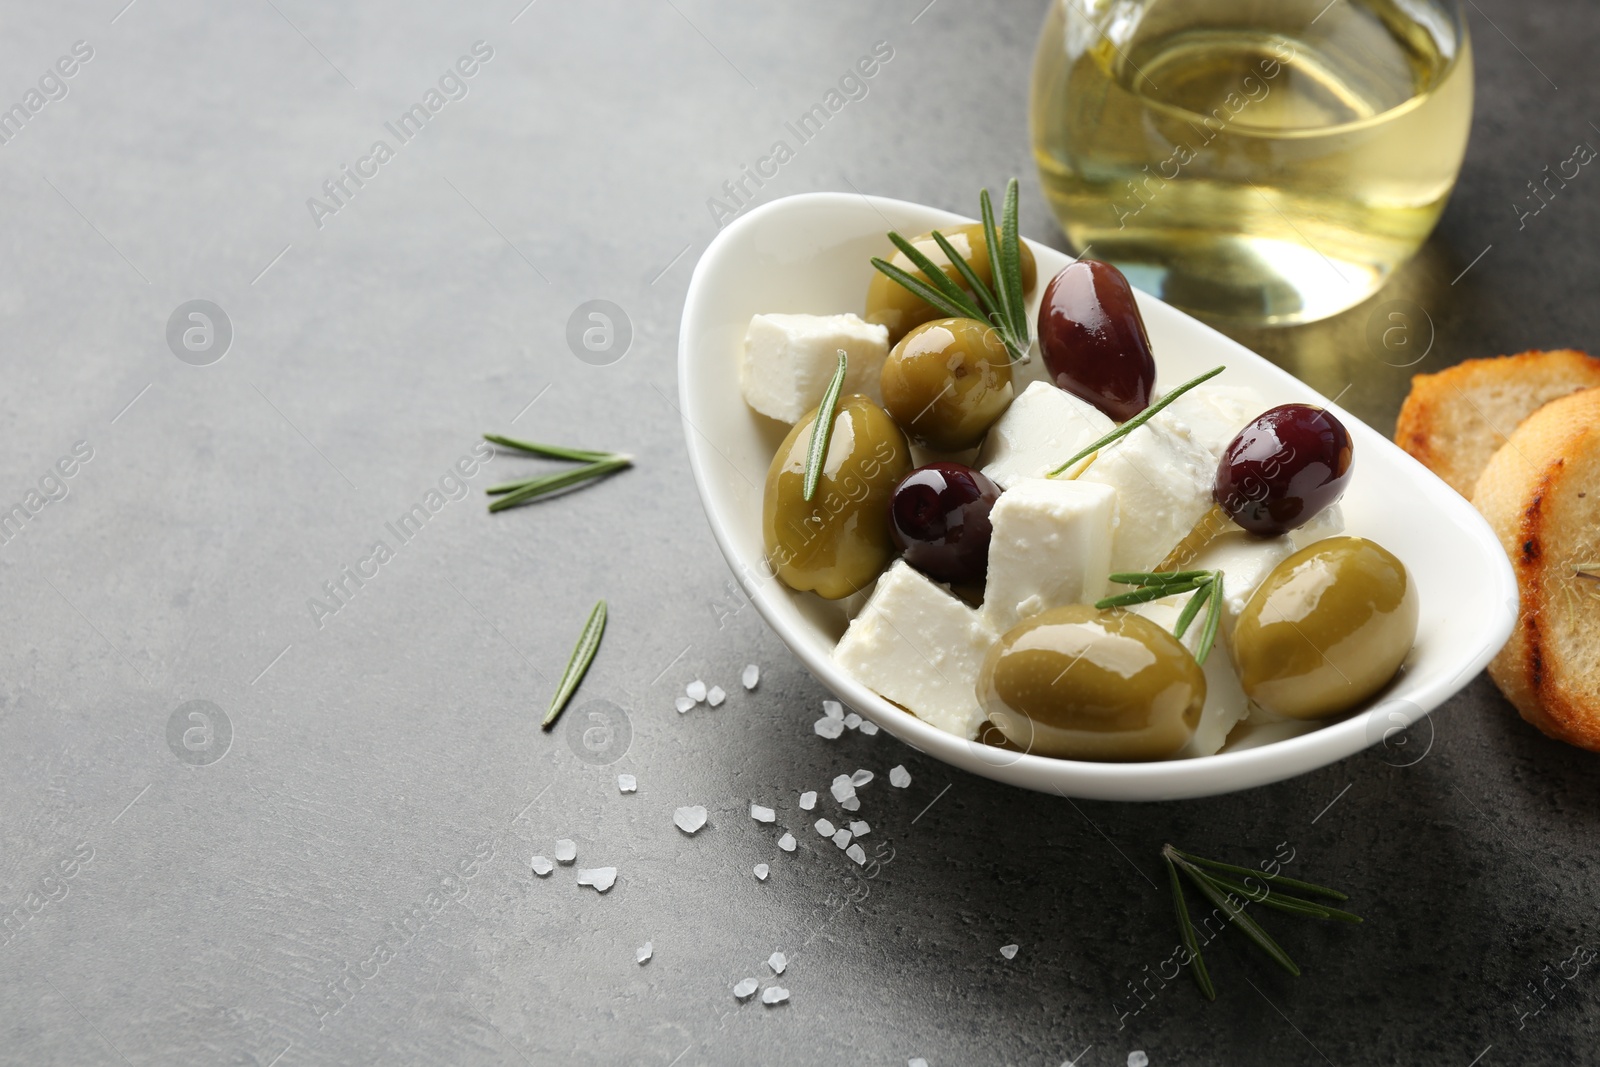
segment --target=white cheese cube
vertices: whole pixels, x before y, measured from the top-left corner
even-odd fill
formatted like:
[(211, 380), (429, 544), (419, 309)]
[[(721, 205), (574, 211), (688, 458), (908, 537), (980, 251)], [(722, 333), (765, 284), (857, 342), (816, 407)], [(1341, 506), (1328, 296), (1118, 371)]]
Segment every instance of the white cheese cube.
[(985, 718), (975, 693), (978, 677), (984, 658), (999, 636), (975, 611), (902, 560), (897, 560), (879, 579), (871, 597), (859, 615), (854, 618), (833, 652), (833, 661), (871, 690), (907, 709), (934, 726), (971, 741)]
[(1270, 407), (1258, 392), (1248, 387), (1205, 384), (1196, 387), (1183, 395), (1152, 418), (1152, 422), (1204, 449), (1215, 461), (1243, 427)]
[[(1239, 681), (1220, 632), (1202, 668), (1206, 681), (1206, 696), (1199, 725), (1187, 745), (1177, 753), (1177, 758), (1211, 755), (1219, 751), (1235, 726), (1246, 717), (1250, 705)], [(1192, 593), (1133, 606), (1129, 610), (1151, 620), (1170, 633)], [(1192, 653), (1198, 646), (1208, 604), (1191, 623), (1181, 641)]]
[(885, 326), (869, 324), (853, 314), (822, 316), (803, 314), (758, 314), (752, 318), (745, 337), (740, 367), (741, 387), (746, 404), (762, 414), (793, 425), (819, 404), (837, 368), (837, 351), (843, 349), (849, 359), (843, 394), (861, 393), (877, 401), (880, 397), (879, 380), (888, 348), (888, 332)]
[(1110, 486), (1117, 491), (1117, 522), (1112, 544), (1111, 567), (1112, 572), (1152, 571), (1210, 508), (1217, 461), (1194, 441), (1174, 433), (1152, 419), (1104, 449), (1076, 481)]
[(1295, 549), (1289, 537), (1262, 538), (1240, 530), (1233, 530), (1216, 536), (1186, 567), (1192, 569), (1223, 570), (1224, 612), (1222, 627), (1225, 633), (1230, 633), (1240, 613), (1256, 589), (1278, 563), (1292, 554)]
[(1092, 602), (1105, 596), (1111, 561), (1112, 532), (1116, 513), (1116, 493), (1111, 487), (1079, 481), (1030, 478), (1016, 481), (999, 498), (990, 513), (991, 535), (983, 614), (993, 628), (1002, 634), (1025, 618), (1055, 607)]
[(1024, 478), (1041, 478), (1061, 465), (1082, 449), (1112, 430), (1114, 423), (1098, 409), (1047, 382), (1034, 381), (1023, 391), (989, 430), (976, 461), (983, 473), (1005, 489)]
[(1334, 503), (1315, 516), (1303, 526), (1289, 532), (1287, 536), (1292, 542), (1296, 551), (1323, 539), (1341, 534), (1345, 528), (1342, 511), (1339, 503)]

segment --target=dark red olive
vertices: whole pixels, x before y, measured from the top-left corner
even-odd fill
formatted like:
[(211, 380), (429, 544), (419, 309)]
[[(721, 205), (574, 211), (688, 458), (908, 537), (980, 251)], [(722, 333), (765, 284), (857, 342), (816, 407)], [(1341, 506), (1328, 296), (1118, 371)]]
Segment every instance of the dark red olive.
[(908, 563), (933, 579), (956, 584), (981, 583), (985, 580), (991, 534), (990, 511), (1002, 491), (993, 481), (975, 469), (953, 462), (937, 462), (912, 470), (894, 488), (890, 503), (891, 535)]
[(1319, 407), (1290, 403), (1268, 410), (1240, 431), (1225, 450), (1220, 460), (1214, 488), (1214, 499), (1241, 528), (1262, 536), (1278, 536), (1304, 524), (1340, 498), (1350, 477), (1354, 447), (1349, 432), (1333, 414)]
[(1122, 273), (1110, 263), (1082, 259), (1065, 267), (1048, 285), (1039, 310), (1038, 337), (1045, 365), (1056, 385), (1088, 402), (1117, 422), (1124, 422), (1148, 407), (1156, 378), (1155, 362), (1131, 285)]

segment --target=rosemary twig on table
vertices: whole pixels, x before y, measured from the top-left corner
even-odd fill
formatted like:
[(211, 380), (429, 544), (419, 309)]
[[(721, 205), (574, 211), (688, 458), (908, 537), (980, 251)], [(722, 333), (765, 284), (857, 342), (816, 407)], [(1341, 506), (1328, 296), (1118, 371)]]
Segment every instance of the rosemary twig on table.
[(811, 429), (807, 459), (803, 482), (803, 500), (807, 502), (812, 500), (823, 469), (839, 396), (848, 369), (848, 356), (841, 348), (836, 355), (838, 360), (836, 370), (826, 389)]
[(496, 434), (484, 434), (484, 439), (498, 446), (541, 457), (567, 460), (580, 463), (578, 467), (525, 479), (520, 479), (491, 486), (484, 492), (501, 498), (490, 503), (488, 511), (496, 512), (524, 504), (552, 493), (602, 477), (632, 465), (632, 457), (626, 454), (579, 449), (522, 440)]
[(1223, 372), (1227, 367), (1219, 366), (1180, 385), (1134, 417), (1114, 428), (1098, 440), (1082, 449), (1070, 459), (1048, 473), (1046, 477), (1054, 478), (1073, 467), (1080, 461), (1119, 439), (1141, 426), (1166, 407), (1190, 390)]
[[(1347, 894), (1311, 883), (1199, 857), (1164, 844), (1161, 852), (1167, 867), (1183, 946), (1188, 954), (1191, 973), (1202, 994), (1212, 1001), (1217, 996), (1205, 964), (1184, 896), (1180, 873), (1237, 928), (1291, 975), (1299, 976), (1300, 968), (1274, 939), (1243, 909), (1251, 902), (1302, 917), (1356, 923), (1363, 922), (1359, 916), (1327, 904), (1323, 900), (1347, 901)], [(1257, 887), (1252, 889), (1244, 879), (1257, 879)], [(1290, 889), (1307, 895), (1299, 897), (1288, 894)]]
[(542, 729), (547, 731), (552, 728), (585, 675), (599, 647), (607, 623), (607, 604), (603, 598), (594, 607), (581, 633), (541, 725)]
[(1173, 636), (1181, 640), (1203, 605), (1208, 609), (1194, 654), (1197, 663), (1203, 665), (1213, 648), (1220, 621), (1222, 605), (1223, 572), (1219, 570), (1193, 570), (1189, 571), (1117, 573), (1110, 575), (1110, 581), (1120, 584), (1136, 586), (1134, 590), (1109, 596), (1094, 603), (1097, 609), (1130, 606), (1184, 593), (1193, 592), (1174, 625)]

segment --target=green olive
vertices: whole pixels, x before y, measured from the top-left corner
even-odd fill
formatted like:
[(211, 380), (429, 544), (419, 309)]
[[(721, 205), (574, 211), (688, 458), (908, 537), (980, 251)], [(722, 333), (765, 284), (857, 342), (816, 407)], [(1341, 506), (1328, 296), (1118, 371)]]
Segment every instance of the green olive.
[(885, 407), (914, 442), (939, 451), (958, 451), (977, 446), (992, 423), (1007, 409), (1013, 397), (1011, 359), (997, 331), (987, 323), (967, 318), (942, 318), (917, 326), (895, 345), (882, 366), (880, 385)]
[(977, 686), (978, 699), (989, 718), (1015, 745), (1035, 754), (1074, 759), (1105, 761), (1138, 761), (1172, 757), (1188, 742), (1198, 726), (1206, 695), (1205, 673), (1185, 647), (1167, 631), (1146, 618), (1123, 611), (1100, 611), (1087, 604), (1052, 609), (1010, 629), (986, 657)]
[(1332, 537), (1310, 545), (1281, 561), (1260, 584), (1241, 613), (1231, 637), (1232, 656), (1245, 693), (1263, 709), (1291, 719), (1319, 719), (1347, 711), (1372, 697), (1392, 679), (1414, 644), (1418, 622), (1418, 594), (1403, 564), (1390, 552), (1369, 540), (1353, 537)]
[(851, 395), (838, 401), (823, 467), (811, 502), (802, 497), (815, 408), (791, 429), (771, 463), (764, 492), (763, 529), (768, 561), (777, 577), (794, 590), (814, 591), (825, 599), (838, 599), (854, 593), (873, 581), (896, 553), (889, 526), (889, 502), (894, 486), (912, 467), (908, 443), (892, 417), (865, 396)]
[[(881, 324), (888, 328), (890, 344), (896, 342), (917, 325), (944, 316), (944, 312), (932, 306), (880, 272), (874, 271), (868, 288), (864, 318), (870, 323)], [(953, 248), (965, 258), (980, 281), (992, 289), (994, 283), (982, 224), (974, 223), (940, 230)], [(958, 285), (966, 288), (957, 270), (948, 260), (928, 232), (910, 242)], [(1022, 280), (1025, 295), (1032, 292), (1036, 279), (1036, 266), (1033, 254), (1026, 241), (1019, 242)], [(897, 251), (889, 262), (925, 281), (926, 276), (915, 268), (905, 254)]]

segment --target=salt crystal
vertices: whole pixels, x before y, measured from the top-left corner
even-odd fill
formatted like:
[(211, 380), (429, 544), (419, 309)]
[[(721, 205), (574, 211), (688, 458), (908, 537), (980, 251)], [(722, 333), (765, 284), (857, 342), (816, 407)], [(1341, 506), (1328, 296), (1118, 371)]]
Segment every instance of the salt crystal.
[(741, 679), (744, 687), (748, 690), (753, 690), (758, 685), (760, 674), (760, 669), (758, 665), (750, 664), (744, 668)]
[(720, 706), (724, 701), (726, 697), (725, 691), (719, 686), (714, 686), (708, 691), (707, 698), (707, 702), (709, 706), (714, 708)]
[(874, 723), (869, 720), (863, 720), (859, 728), (859, 732), (866, 736), (875, 736), (879, 731), (879, 727)]
[(832, 835), (833, 842), (839, 849), (845, 849), (850, 843), (852, 835), (848, 830), (840, 829)]
[(586, 869), (578, 871), (577, 884), (591, 886), (602, 894), (609, 890), (615, 882), (617, 871), (616, 867), (602, 867), (604, 868)]
[(898, 765), (889, 771), (889, 780), (891, 785), (897, 788), (905, 788), (909, 786), (911, 782), (911, 776), (902, 765)]
[(685, 713), (695, 707), (695, 702), (686, 696), (675, 697), (675, 706), (677, 711), (681, 714)]
[(779, 848), (787, 852), (793, 852), (796, 848), (796, 841), (791, 833), (786, 832), (777, 842)]
[(844, 722), (847, 728), (853, 730), (858, 729), (863, 720), (859, 714), (852, 712), (845, 716)]
[(825, 818), (820, 818), (814, 824), (814, 828), (819, 835), (826, 837), (831, 837), (835, 832), (835, 828), (833, 824)]
[(788, 990), (778, 986), (770, 986), (762, 992), (762, 1003), (769, 1006), (786, 1001), (789, 996)]
[(531, 862), (531, 868), (534, 874), (541, 878), (546, 877), (554, 870), (554, 864), (547, 858), (541, 855), (532, 857)]
[(833, 780), (830, 790), (835, 800), (841, 802), (855, 795), (855, 789), (849, 777), (841, 775)]
[(852, 834), (856, 837), (864, 836), (870, 832), (870, 827), (867, 822), (858, 820), (849, 822), (849, 828)]
[(1147, 1067), (1149, 1060), (1147, 1054), (1141, 1050), (1136, 1050), (1129, 1053), (1126, 1062), (1128, 1067)]
[(781, 975), (787, 967), (787, 960), (785, 954), (780, 951), (776, 951), (769, 957), (768, 964), (775, 974)]
[(873, 772), (863, 769), (859, 769), (850, 776), (851, 784), (856, 787), (861, 787), (869, 784), (874, 780), (875, 776)]
[(909, 1060), (908, 1061), (907, 1067), (929, 1067), (927, 1060), (921, 1057), (916, 1057)]
[(636, 950), (636, 962), (642, 965), (652, 957), (653, 953), (653, 943), (648, 941)]
[(637, 780), (634, 775), (625, 773), (618, 775), (617, 782), (620, 793), (634, 793), (637, 789)]
[(556, 842), (555, 852), (557, 861), (564, 865), (572, 863), (576, 857), (576, 844), (570, 839), (561, 839)]
[(829, 718), (842, 721), (844, 717), (844, 711), (841, 703), (833, 700), (825, 700), (822, 702), (825, 715)]
[(688, 834), (693, 834), (703, 827), (707, 819), (707, 811), (702, 805), (678, 807), (674, 814), (674, 822), (678, 828)]
[(847, 811), (855, 811), (860, 809), (860, 801), (858, 797), (852, 795), (840, 802), (842, 807)]
[(814, 722), (813, 730), (817, 735), (830, 740), (839, 738), (844, 731), (843, 720), (825, 717)]
[(1000, 954), (1007, 960), (1014, 959), (1018, 951), (1018, 945), (1014, 944), (1011, 944), (1000, 947)]
[(763, 806), (752, 803), (750, 807), (750, 815), (756, 821), (769, 824), (775, 821), (775, 812), (773, 808)]
[(770, 870), (769, 865), (765, 863), (761, 863), (754, 866), (754, 874), (758, 880), (765, 881), (769, 874)]
[(700, 679), (696, 679), (687, 686), (685, 691), (688, 697), (696, 703), (704, 701), (707, 696), (707, 688), (704, 682)]
[(816, 804), (817, 794), (815, 791), (808, 791), (801, 794), (799, 800), (800, 807), (804, 810), (812, 810)]
[(846, 855), (859, 866), (866, 862), (866, 856), (864, 851), (859, 844), (852, 844), (846, 851)]
[(760, 983), (754, 978), (745, 978), (736, 983), (733, 988), (733, 994), (740, 1000), (745, 1000), (755, 993)]

